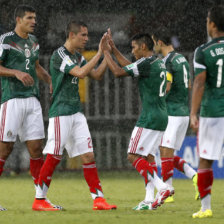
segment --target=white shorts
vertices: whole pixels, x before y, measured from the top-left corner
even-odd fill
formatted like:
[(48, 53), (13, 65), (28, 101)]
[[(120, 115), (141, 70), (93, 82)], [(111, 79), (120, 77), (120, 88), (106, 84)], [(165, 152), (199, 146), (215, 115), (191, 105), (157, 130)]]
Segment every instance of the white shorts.
[(221, 156), (224, 140), (224, 133), (223, 129), (224, 125), (224, 119), (223, 117), (219, 118), (210, 118), (200, 117), (199, 122), (198, 140), (198, 144), (199, 156), (202, 158), (210, 160), (219, 160)]
[(70, 158), (90, 152), (93, 152), (92, 140), (91, 137), (85, 116), (81, 113), (77, 113), (72, 115), (55, 117), (49, 119), (48, 136), (48, 140), (46, 145), (43, 151), (43, 154), (47, 154), (62, 155), (65, 147), (67, 151)]
[(128, 153), (137, 154), (144, 156), (148, 156), (150, 154), (154, 156), (158, 150), (158, 148), (161, 143), (161, 139), (164, 132), (160, 131), (153, 130), (139, 127), (135, 127), (132, 133), (130, 142), (129, 144)]
[(162, 140), (161, 146), (176, 150), (180, 150), (181, 147), (185, 137), (189, 123), (189, 116), (168, 116), (168, 124), (164, 133)]
[(0, 141), (7, 142), (15, 142), (18, 134), (21, 142), (31, 140), (43, 139), (45, 137), (44, 132), (44, 127), (43, 120), (42, 111), (40, 103), (36, 97), (30, 97), (28, 98), (17, 98), (11, 99), (5, 102), (1, 105), (0, 120)]

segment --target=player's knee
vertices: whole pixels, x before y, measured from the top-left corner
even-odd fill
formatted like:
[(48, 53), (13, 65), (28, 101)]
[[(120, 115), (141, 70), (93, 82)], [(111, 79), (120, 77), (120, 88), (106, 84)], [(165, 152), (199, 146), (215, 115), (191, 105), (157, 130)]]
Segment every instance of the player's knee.
[(1, 143), (0, 148), (0, 159), (6, 160), (11, 153), (13, 149), (13, 144), (7, 143)]
[(81, 154), (81, 159), (83, 164), (88, 163), (94, 162), (95, 161), (94, 154), (93, 152), (89, 152), (87, 153), (86, 153), (82, 155)]
[(34, 158), (38, 158), (42, 156), (42, 152), (43, 150), (42, 145), (42, 141), (38, 140), (36, 141), (31, 141), (27, 142), (27, 147), (31, 157)]

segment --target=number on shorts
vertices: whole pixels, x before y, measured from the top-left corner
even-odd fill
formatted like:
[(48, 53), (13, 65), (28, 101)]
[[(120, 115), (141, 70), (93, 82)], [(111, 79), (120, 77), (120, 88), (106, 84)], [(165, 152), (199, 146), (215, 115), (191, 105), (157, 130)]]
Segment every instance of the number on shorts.
[(88, 140), (88, 148), (93, 148), (92, 143), (92, 139), (90, 137), (86, 140)]

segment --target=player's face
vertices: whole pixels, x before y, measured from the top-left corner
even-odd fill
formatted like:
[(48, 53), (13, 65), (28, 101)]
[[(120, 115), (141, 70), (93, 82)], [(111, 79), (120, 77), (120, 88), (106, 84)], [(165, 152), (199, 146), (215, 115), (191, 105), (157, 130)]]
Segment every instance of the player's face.
[(18, 24), (23, 32), (27, 33), (31, 33), (35, 31), (34, 30), (36, 23), (36, 14), (32, 12), (25, 12), (25, 14), (22, 18), (18, 17)]
[(88, 31), (87, 27), (85, 27), (81, 26), (80, 29), (80, 30), (75, 36), (74, 40), (76, 47), (76, 48), (83, 49), (84, 49), (86, 44), (88, 40)]
[(153, 36), (152, 39), (154, 43), (154, 47), (153, 48), (155, 53), (157, 54), (161, 53), (161, 48), (159, 42), (154, 40)]
[(131, 43), (132, 47), (132, 53), (136, 59), (137, 60), (143, 57), (141, 46), (141, 45), (136, 42), (137, 41), (132, 41), (132, 45)]

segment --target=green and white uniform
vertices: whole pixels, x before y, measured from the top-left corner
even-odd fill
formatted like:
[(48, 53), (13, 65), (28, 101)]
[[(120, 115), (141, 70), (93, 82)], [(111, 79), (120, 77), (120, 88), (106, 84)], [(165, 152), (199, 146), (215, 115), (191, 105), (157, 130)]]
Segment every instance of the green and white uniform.
[(14, 32), (10, 32), (2, 35), (0, 38), (0, 59), (1, 65), (5, 67), (5, 68), (19, 70), (30, 74), (34, 80), (34, 85), (28, 87), (23, 85), (23, 83), (15, 77), (1, 77), (1, 89), (2, 95), (1, 102), (0, 131), (1, 129), (0, 141), (15, 142), (17, 134), (19, 134), (21, 141), (40, 139), (44, 138), (44, 130), (41, 106), (39, 102), (39, 84), (36, 72), (36, 62), (39, 56), (39, 45), (35, 36), (29, 34), (27, 40), (20, 37)]
[(163, 132), (166, 128), (168, 119), (166, 105), (165, 101), (166, 81), (166, 70), (163, 61), (159, 59), (154, 56), (147, 58), (143, 58), (123, 68), (130, 76), (138, 78), (138, 85), (141, 99), (142, 103), (142, 110), (139, 118), (133, 131), (130, 142), (129, 146), (128, 153), (139, 154), (147, 156), (149, 154), (155, 154), (158, 147), (160, 143)]
[(204, 93), (201, 104), (200, 116), (199, 129), (199, 140), (198, 144), (200, 155), (200, 157), (207, 159), (214, 160), (218, 160), (221, 156), (224, 139), (224, 134), (222, 130), (224, 125), (224, 69), (223, 65), (224, 59), (224, 37), (219, 37), (221, 38), (216, 38), (207, 43), (200, 46), (195, 50), (194, 61), (194, 68), (195, 76), (199, 75), (202, 72), (206, 71), (206, 79)]
[(70, 157), (74, 157), (88, 152), (92, 152), (93, 150), (90, 134), (85, 116), (80, 112), (82, 112), (79, 93), (79, 78), (72, 76), (69, 72), (76, 66), (82, 67), (87, 63), (85, 59), (82, 55), (77, 52), (72, 54), (63, 46), (54, 51), (50, 61), (50, 74), (52, 78), (53, 92), (53, 97), (49, 112), (49, 116), (48, 139), (46, 146), (44, 150), (44, 154), (48, 153), (58, 155), (62, 155), (65, 147)]
[(182, 144), (188, 127), (189, 121), (188, 93), (190, 75), (189, 72), (189, 64), (184, 56), (172, 50), (163, 60), (165, 63), (167, 71), (168, 76), (171, 77), (171, 81), (172, 83), (171, 88), (166, 97), (167, 108), (168, 114), (168, 124), (163, 136), (161, 146), (177, 150), (180, 150)]

